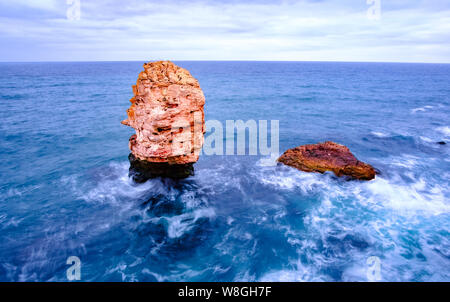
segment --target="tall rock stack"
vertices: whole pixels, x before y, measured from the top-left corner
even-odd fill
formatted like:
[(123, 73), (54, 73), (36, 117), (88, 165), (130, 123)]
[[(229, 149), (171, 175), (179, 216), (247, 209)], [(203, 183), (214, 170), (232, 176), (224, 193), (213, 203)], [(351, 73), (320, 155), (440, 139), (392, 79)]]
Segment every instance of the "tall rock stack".
[(193, 164), (198, 161), (200, 151), (203, 144), (203, 136), (205, 131), (204, 114), (204, 109), (205, 98), (197, 80), (185, 69), (180, 67), (169, 61), (159, 61), (144, 64), (144, 70), (139, 75), (137, 82), (133, 87), (134, 97), (129, 100), (132, 104), (127, 111), (128, 118), (121, 123), (136, 129), (136, 134), (131, 136), (129, 143), (131, 152), (129, 156), (130, 164), (130, 174), (136, 182), (143, 182), (150, 178), (157, 177), (183, 178), (193, 175)]

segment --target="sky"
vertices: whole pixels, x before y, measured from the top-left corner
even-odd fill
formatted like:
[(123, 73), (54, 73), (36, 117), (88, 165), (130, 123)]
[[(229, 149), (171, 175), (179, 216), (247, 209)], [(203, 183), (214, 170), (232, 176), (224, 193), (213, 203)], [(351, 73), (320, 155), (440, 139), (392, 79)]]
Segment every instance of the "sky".
[(106, 0), (0, 0), (0, 61), (96, 61), (211, 60), (325, 61), (406, 62), (450, 63), (450, 0), (272, 0), (232, 0), (227, 1), (185, 0), (170, 1)]

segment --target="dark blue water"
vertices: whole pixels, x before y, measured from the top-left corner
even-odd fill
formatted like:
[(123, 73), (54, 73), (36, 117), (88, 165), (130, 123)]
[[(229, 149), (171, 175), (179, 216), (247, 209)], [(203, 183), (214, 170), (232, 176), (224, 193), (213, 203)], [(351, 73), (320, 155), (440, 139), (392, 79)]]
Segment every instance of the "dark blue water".
[(206, 95), (206, 120), (280, 120), (280, 151), (302, 144), (331, 140), (347, 145), (358, 158), (375, 166), (382, 173), (372, 182), (347, 182), (328, 175), (310, 174), (284, 167), (265, 167), (258, 156), (201, 156), (194, 177), (179, 182), (157, 179), (138, 185), (128, 179), (128, 139), (134, 130), (119, 123), (125, 118), (134, 83), (143, 65), (137, 62), (112, 63), (0, 63), (0, 265), (0, 281), (66, 281), (67, 257), (74, 256), (81, 258), (81, 281), (320, 281), (367, 281), (367, 258), (380, 257), (382, 281), (450, 281), (450, 172), (449, 145), (437, 145), (438, 140), (450, 143), (450, 65), (426, 64), (247, 62), (178, 62), (198, 79)]

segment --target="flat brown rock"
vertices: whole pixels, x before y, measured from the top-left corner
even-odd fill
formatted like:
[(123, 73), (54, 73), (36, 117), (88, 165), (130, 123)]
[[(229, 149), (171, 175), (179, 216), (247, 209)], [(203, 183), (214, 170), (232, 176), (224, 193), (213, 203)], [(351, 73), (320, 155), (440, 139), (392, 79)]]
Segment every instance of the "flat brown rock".
[(346, 146), (329, 141), (328, 142), (301, 146), (287, 150), (277, 161), (305, 172), (316, 172), (323, 173), (327, 171), (332, 171), (337, 177), (346, 176), (352, 179), (367, 180), (371, 180), (375, 178), (376, 172), (374, 168), (370, 165), (360, 161), (354, 156)]

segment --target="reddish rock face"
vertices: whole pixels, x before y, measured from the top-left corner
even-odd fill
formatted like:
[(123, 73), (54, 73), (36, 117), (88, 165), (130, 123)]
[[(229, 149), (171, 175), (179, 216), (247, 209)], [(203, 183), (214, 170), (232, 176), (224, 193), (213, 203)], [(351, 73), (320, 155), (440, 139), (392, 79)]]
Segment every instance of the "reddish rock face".
[(326, 171), (332, 171), (337, 177), (346, 176), (353, 179), (366, 180), (371, 180), (375, 178), (376, 173), (374, 168), (370, 165), (359, 161), (350, 151), (347, 147), (333, 142), (328, 141), (328, 142), (316, 144), (300, 146), (286, 151), (278, 160), (279, 162), (306, 172), (316, 172), (323, 173)]
[(130, 150), (136, 159), (156, 163), (185, 164), (197, 162), (203, 143), (203, 135), (205, 130), (203, 106), (204, 108), (205, 98), (197, 80), (186, 70), (169, 61), (161, 61), (144, 64), (144, 70), (140, 73), (136, 84), (133, 88), (134, 96), (129, 102), (133, 103), (127, 111), (129, 117), (121, 123), (133, 127), (137, 133), (131, 137), (129, 143)]
[(144, 64), (144, 70), (139, 75), (137, 82), (133, 87), (134, 96), (129, 100), (132, 104), (127, 111), (128, 118), (121, 123), (136, 129), (136, 134), (131, 136), (128, 144), (132, 154), (130, 158), (131, 167), (130, 172), (137, 168), (140, 176), (135, 178), (144, 181), (149, 178), (159, 176), (173, 176), (179, 178), (184, 175), (191, 175), (193, 170), (192, 165), (198, 160), (200, 151), (202, 147), (205, 128), (203, 107), (205, 102), (205, 98), (197, 80), (186, 70), (169, 61), (158, 61)]

